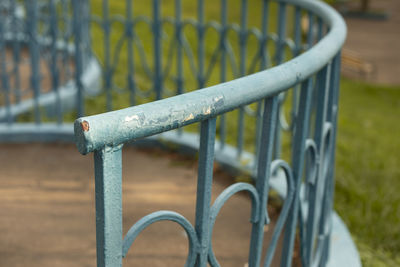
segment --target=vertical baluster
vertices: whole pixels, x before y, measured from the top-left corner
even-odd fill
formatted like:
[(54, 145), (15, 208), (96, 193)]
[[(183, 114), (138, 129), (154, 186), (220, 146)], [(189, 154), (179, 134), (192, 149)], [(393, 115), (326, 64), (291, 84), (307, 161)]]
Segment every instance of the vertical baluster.
[[(267, 46), (268, 42), (268, 36), (269, 18), (268, 20), (270, 1), (268, 0), (264, 0), (263, 3), (261, 21), (262, 40), (260, 42), (260, 56), (261, 60), (260, 65), (260, 71), (265, 70), (269, 64), (267, 54), (268, 56), (268, 50)], [(257, 115), (256, 122), (256, 126), (255, 149), (255, 153), (257, 159), (259, 157), (260, 149), (261, 134), (262, 114), (262, 100), (257, 103), (256, 117)], [(257, 163), (255, 160), (254, 165), (254, 170), (257, 171)]]
[[(294, 41), (295, 45), (294, 58), (301, 54), (302, 50), (302, 35), (301, 22), (302, 12), (300, 7), (295, 7), (294, 32)], [(296, 124), (298, 111), (299, 107), (299, 101), (300, 95), (301, 85), (298, 84), (294, 86), (292, 93), (292, 104), (291, 117), (292, 121), (291, 134), (291, 139), (292, 145), (294, 140), (294, 135), (296, 128), (295, 129)], [(305, 237), (305, 232), (303, 227), (300, 227), (299, 232), (301, 242), (305, 240), (304, 235)], [(305, 246), (301, 243), (300, 248), (300, 252), (302, 255)], [(292, 154), (293, 152), (293, 146), (292, 148)]]
[(197, 191), (196, 210), (196, 216), (195, 227), (200, 245), (200, 251), (196, 263), (196, 267), (205, 267), (207, 264), (209, 246), (210, 242), (209, 227), (209, 215), (211, 199), (214, 157), (214, 150), (216, 130), (216, 118), (211, 118), (201, 123), (201, 125), (199, 159), (199, 163)]
[(84, 90), (82, 81), (83, 67), (82, 39), (82, 0), (75, 0), (72, 2), (73, 6), (73, 25), (75, 52), (75, 82), (77, 89), (77, 112), (78, 117), (84, 116), (85, 111), (84, 110)]
[(85, 67), (91, 59), (92, 54), (91, 43), (91, 37), (90, 35), (91, 31), (90, 22), (91, 24), (91, 19), (90, 17), (91, 13), (89, 0), (82, 0), (82, 12), (81, 10), (82, 17), (81, 22), (82, 20), (82, 33), (90, 33), (88, 34), (82, 34), (82, 44), (83, 50), (82, 48), (83, 57), (82, 62), (84, 66)]
[(323, 205), (321, 219), (319, 227), (319, 233), (322, 234), (327, 235), (324, 241), (324, 248), (321, 263), (324, 264), (329, 257), (330, 246), (331, 230), (331, 217), (333, 209), (334, 181), (335, 152), (336, 148), (337, 121), (339, 93), (340, 69), (341, 52), (339, 52), (332, 61), (331, 72), (331, 76), (329, 88), (328, 106), (327, 115), (326, 114), (327, 121), (331, 122), (333, 129), (332, 133), (331, 156), (330, 154), (331, 161), (328, 166), (327, 177), (326, 176), (327, 183), (325, 189), (325, 196), (323, 201)]
[[(284, 61), (285, 49), (286, 28), (287, 14), (287, 5), (283, 2), (279, 2), (278, 19), (278, 37), (277, 48), (275, 56), (276, 65), (280, 65)], [(276, 128), (275, 136), (274, 159), (277, 159), (281, 157), (281, 144), (282, 132), (281, 125), (279, 119), (277, 121), (278, 124)], [(280, 113), (283, 112), (282, 108), (283, 100), (284, 102), (284, 97), (286, 93), (285, 92), (280, 94), (279, 101), (278, 105), (279, 107), (278, 117), (280, 117)]]
[[(6, 62), (7, 64), (6, 55), (6, 45), (4, 37), (6, 32), (5, 25), (6, 25), (4, 20), (6, 16), (2, 15), (0, 18), (0, 58), (1, 62), (0, 64), (1, 70), (0, 68), (1, 80), (1, 93), (4, 92), (4, 99), (0, 99), (0, 100), (4, 100), (6, 108), (6, 119), (9, 124), (11, 124), (12, 120), (11, 111), (11, 101), (10, 96), (11, 92), (10, 91), (9, 78), (7, 72), (7, 67)], [(1, 13), (5, 12), (7, 11), (1, 10), (0, 11)]]
[[(248, 36), (247, 29), (247, 9), (248, 7), (247, 0), (241, 0), (241, 26), (239, 36), (240, 58), (240, 75), (245, 77), (246, 73), (246, 66), (247, 44), (247, 34)], [(237, 155), (239, 159), (242, 154), (243, 150), (244, 136), (244, 126), (245, 128), (244, 121), (244, 107), (240, 107), (238, 117), (238, 125), (237, 148)]]
[(19, 66), (20, 62), (20, 52), (21, 48), (18, 34), (19, 31), (18, 26), (18, 19), (22, 19), (22, 17), (17, 17), (21, 15), (19, 9), (17, 12), (16, 1), (11, 1), (11, 11), (10, 11), (12, 15), (11, 30), (13, 34), (13, 39), (12, 43), (13, 47), (13, 66), (14, 84), (13, 89), (15, 98), (15, 102), (18, 103), (21, 101), (21, 93), (20, 72)]
[(246, 73), (246, 68), (247, 48), (247, 40), (248, 34), (247, 30), (248, 24), (248, 1), (246, 0), (242, 0), (241, 3), (241, 24), (239, 36), (240, 57), (240, 75), (245, 77)]
[(204, 47), (205, 36), (204, 17), (204, 0), (198, 0), (197, 13), (198, 18), (197, 31), (198, 40), (197, 41), (197, 56), (198, 64), (197, 77), (198, 89), (205, 88), (204, 69), (205, 54)]
[(262, 14), (261, 21), (261, 25), (262, 39), (260, 45), (261, 46), (260, 51), (260, 55), (261, 61), (260, 66), (260, 70), (265, 70), (268, 66), (269, 64), (267, 54), (268, 56), (267, 42), (268, 44), (268, 36), (269, 18), (270, 0), (263, 0)]
[(110, 63), (111, 61), (111, 55), (110, 40), (111, 28), (109, 16), (109, 5), (108, 0), (103, 0), (102, 4), (102, 8), (103, 22), (102, 24), (104, 36), (104, 68), (103, 72), (104, 78), (104, 85), (106, 93), (106, 105), (107, 111), (113, 110), (112, 103), (112, 78), (113, 74)]
[(127, 80), (127, 84), (129, 92), (130, 106), (134, 106), (136, 102), (135, 99), (135, 95), (136, 87), (134, 77), (134, 62), (133, 39), (133, 33), (134, 29), (133, 16), (132, 11), (133, 13), (133, 6), (132, 0), (126, 0), (126, 14), (127, 18), (125, 22), (125, 32), (127, 39), (127, 54), (128, 58), (127, 65), (128, 69)]
[(329, 73), (329, 67), (325, 66), (317, 75), (317, 84), (316, 88), (317, 92), (315, 127), (314, 140), (317, 147), (320, 158), (316, 166), (318, 173), (314, 186), (310, 187), (309, 204), (308, 215), (307, 220), (305, 256), (305, 259), (308, 264), (312, 263), (314, 247), (314, 241), (316, 237), (318, 228), (317, 225), (317, 221), (320, 217), (323, 193), (325, 182), (322, 172), (321, 155), (322, 157), (324, 149), (323, 138), (326, 114), (327, 112)]
[[(294, 57), (297, 57), (301, 52), (302, 47), (301, 32), (301, 10), (299, 7), (295, 7), (294, 32), (294, 45), (295, 43)], [(295, 121), (298, 108), (299, 90), (299, 86), (297, 85), (293, 88), (292, 95), (292, 108), (291, 112), (292, 126), (292, 130), (291, 134), (293, 139)]]
[[(177, 74), (176, 81), (177, 95), (181, 94), (185, 91), (183, 91), (184, 82), (183, 55), (183, 50), (182, 21), (182, 7), (181, 0), (175, 0), (175, 36), (177, 43)], [(178, 134), (181, 135), (183, 131), (183, 129), (182, 128), (178, 128)]]
[(161, 4), (160, 0), (153, 0), (153, 20), (154, 54), (154, 90), (156, 94), (156, 99), (158, 100), (162, 98), (163, 85), (162, 62), (162, 35), (161, 37), (162, 32), (161, 11)]
[(312, 46), (314, 42), (314, 17), (310, 11), (307, 12), (308, 16), (308, 20), (309, 24), (308, 25), (307, 42), (308, 49), (310, 49)]
[(295, 7), (294, 22), (294, 42), (295, 46), (294, 57), (298, 56), (301, 52), (302, 46), (301, 33), (302, 35), (301, 28), (301, 11), (300, 7)]
[[(61, 3), (63, 12), (62, 13), (62, 20), (63, 28), (64, 32), (63, 33), (62, 40), (64, 44), (69, 44), (70, 40), (70, 27), (71, 25), (69, 17), (70, 6), (68, 2), (66, 0), (62, 0)], [(62, 66), (61, 66), (64, 78), (63, 83), (66, 78), (67, 80), (71, 77), (70, 70), (70, 57), (69, 53), (67, 49), (62, 49)]]
[[(307, 41), (307, 49), (311, 49), (314, 43), (316, 38), (317, 38), (316, 34), (316, 32), (317, 34), (315, 25), (316, 17), (311, 13), (313, 12), (308, 11), (307, 16), (308, 16), (309, 26), (308, 24)], [(316, 94), (317, 90), (313, 90), (312, 110), (313, 111), (311, 111), (314, 115), (316, 111), (316, 106), (317, 98)], [(315, 86), (317, 86), (316, 82), (318, 81), (315, 78), (314, 80)]]
[(197, 73), (198, 87), (200, 88), (204, 88), (205, 84), (204, 77), (204, 62), (205, 58), (204, 49), (204, 37), (205, 32), (204, 25), (204, 0), (198, 0), (198, 23), (197, 27), (198, 39), (198, 44), (197, 42), (198, 48), (198, 69)]
[(101, 150), (95, 151), (94, 155), (95, 169), (95, 188), (96, 210), (96, 232), (97, 254), (97, 267), (113, 267), (122, 266), (122, 152), (121, 147), (106, 147)]
[(175, 34), (177, 42), (177, 80), (176, 78), (177, 93), (178, 95), (183, 93), (183, 81), (184, 83), (183, 76), (183, 51), (182, 42), (183, 44), (182, 35), (182, 7), (181, 0), (175, 0), (175, 14), (176, 22), (175, 26), (176, 34)]
[(28, 6), (27, 25), (30, 37), (29, 44), (29, 50), (31, 62), (31, 75), (30, 79), (31, 83), (31, 88), (33, 92), (34, 100), (34, 116), (36, 125), (41, 123), (39, 102), (40, 92), (40, 83), (41, 79), (40, 68), (40, 51), (39, 42), (37, 34), (37, 23), (39, 18), (38, 13), (38, 5), (37, 0), (26, 1)]
[(316, 88), (317, 99), (316, 104), (315, 124), (314, 133), (314, 140), (318, 148), (322, 145), (323, 133), (323, 129), (326, 118), (328, 101), (328, 93), (330, 78), (330, 64), (324, 67), (321, 71), (319, 71), (317, 75)]
[(322, 20), (319, 16), (317, 19), (317, 41), (320, 41), (322, 39), (323, 35), (323, 25), (324, 25)]
[(278, 38), (275, 57), (276, 65), (278, 65), (282, 63), (284, 59), (285, 42), (286, 34), (287, 11), (287, 4), (284, 2), (279, 2), (278, 19), (278, 30), (277, 35), (278, 33)]
[(296, 232), (296, 228), (299, 211), (299, 204), (300, 206), (299, 197), (304, 165), (305, 151), (305, 143), (309, 133), (309, 125), (311, 109), (312, 91), (312, 78), (310, 78), (301, 84), (300, 101), (299, 106), (301, 107), (298, 112), (296, 121), (292, 153), (292, 167), (295, 184), (295, 193), (293, 205), (289, 214), (288, 220), (286, 224), (284, 239), (281, 267), (291, 266), (292, 257)]
[(60, 124), (62, 123), (62, 110), (60, 94), (59, 89), (59, 71), (57, 63), (58, 59), (57, 44), (58, 32), (57, 34), (58, 28), (58, 21), (56, 8), (55, 4), (55, 0), (51, 0), (49, 3), (50, 17), (50, 25), (51, 47), (51, 63), (50, 61), (52, 84), (53, 90), (55, 91), (56, 95), (55, 111), (57, 118), (57, 123)]
[(278, 100), (276, 95), (263, 101), (264, 106), (263, 111), (261, 134), (260, 149), (258, 157), (256, 186), (260, 199), (260, 208), (258, 212), (260, 220), (257, 223), (253, 224), (251, 236), (249, 256), (249, 266), (254, 267), (260, 265), (264, 234), (264, 228), (266, 221), (266, 207), (268, 198), (270, 171), (272, 156), (272, 152), (274, 140), (274, 134), (276, 125), (277, 113), (277, 104)]
[[(226, 54), (226, 46), (225, 44), (227, 36), (227, 0), (221, 0), (221, 21), (222, 31), (220, 34), (220, 49), (221, 53), (220, 64), (220, 81), (221, 83), (226, 82), (227, 65)], [(225, 145), (226, 139), (226, 115), (224, 114), (220, 116), (220, 140), (221, 148), (222, 150)]]

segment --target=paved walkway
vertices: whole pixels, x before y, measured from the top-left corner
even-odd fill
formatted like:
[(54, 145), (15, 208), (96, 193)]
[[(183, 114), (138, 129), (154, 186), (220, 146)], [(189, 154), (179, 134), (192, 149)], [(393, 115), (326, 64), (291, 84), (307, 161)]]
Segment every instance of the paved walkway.
[[(371, 0), (371, 11), (386, 11), (389, 15), (389, 20), (376, 20), (356, 18), (346, 18), (346, 22), (348, 27), (348, 36), (344, 48), (356, 52), (362, 60), (372, 64), (374, 70), (369, 77), (365, 77), (358, 75), (350, 74), (350, 76), (365, 79), (369, 82), (377, 84), (396, 85), (400, 85), (400, 0)], [(358, 3), (361, 1), (355, 1)]]
[[(95, 237), (94, 180), (92, 156), (81, 156), (73, 145), (0, 145), (0, 230), (0, 266), (39, 266), (43, 267), (72, 266), (95, 266)], [(194, 218), (196, 187), (196, 163), (181, 156), (158, 151), (139, 151), (132, 148), (124, 148), (123, 157), (123, 186), (124, 234), (133, 223), (146, 214), (161, 209), (173, 210), (181, 213), (193, 223)], [(246, 266), (250, 232), (250, 201), (247, 194), (240, 194), (233, 197), (222, 210), (217, 220), (214, 232), (213, 246), (222, 266)], [(187, 250), (187, 242), (184, 232), (173, 223), (165, 222), (155, 224), (143, 232), (123, 262), (128, 266), (183, 266)], [(213, 191), (213, 199), (232, 182), (232, 178), (216, 170)], [(276, 211), (270, 210), (273, 219)], [(266, 232), (269, 240), (271, 231)]]

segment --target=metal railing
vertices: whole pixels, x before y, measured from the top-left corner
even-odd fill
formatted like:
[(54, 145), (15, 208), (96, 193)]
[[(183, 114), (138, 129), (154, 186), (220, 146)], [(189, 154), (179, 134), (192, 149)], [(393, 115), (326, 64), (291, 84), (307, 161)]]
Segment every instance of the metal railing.
[(1, 66), (0, 122), (5, 122), (9, 125), (24, 121), (31, 120), (38, 125), (45, 121), (52, 120), (60, 124), (64, 122), (64, 114), (69, 110), (77, 108), (78, 114), (84, 115), (81, 104), (76, 105), (75, 101), (83, 101), (84, 87), (86, 87), (86, 93), (93, 95), (97, 93), (99, 85), (94, 81), (100, 74), (100, 70), (96, 60), (92, 56), (90, 47), (89, 20), (89, 11), (87, 2), (82, 1), (52, 0), (48, 1), (40, 0), (24, 1), (6, 0), (0, 2), (0, 48)]
[[(82, 154), (94, 152), (95, 163), (97, 259), (98, 266), (121, 266), (123, 258), (139, 233), (149, 225), (157, 221), (168, 220), (176, 222), (186, 231), (189, 241), (188, 266), (220, 266), (210, 243), (214, 223), (220, 209), (231, 196), (240, 191), (248, 192), (252, 201), (252, 228), (248, 266), (270, 266), (279, 238), (284, 238), (280, 266), (291, 266), (295, 240), (298, 230), (301, 262), (305, 266), (325, 266), (332, 261), (331, 234), (335, 227), (332, 222), (333, 215), (334, 163), (340, 67), (340, 51), (346, 35), (346, 27), (341, 17), (331, 7), (317, 1), (306, 0), (254, 1), (241, 0), (234, 4), (226, 0), (210, 3), (206, 0), (190, 1), (166, 1), (154, 0), (144, 5), (151, 8), (146, 16), (142, 2), (130, 0), (115, 2), (104, 0), (78, 1), (54, 1), (47, 4), (71, 4), (69, 11), (75, 16), (72, 21), (74, 72), (74, 85), (78, 90), (74, 97), (75, 112), (79, 116), (107, 111), (111, 112), (80, 118), (74, 124), (76, 145)], [(139, 219), (122, 239), (122, 148), (124, 144), (139, 142), (150, 136), (155, 140), (166, 141), (193, 148), (199, 152), (198, 184), (195, 226), (191, 225), (182, 215), (171, 211), (159, 211)], [(8, 102), (4, 105), (6, 123), (0, 124), (0, 137), (2, 141), (51, 140), (70, 139), (72, 134), (71, 124), (64, 117), (66, 110), (58, 110), (55, 121), (43, 114), (34, 94), (34, 123), (21, 122), (9, 112), (15, 104)], [(212, 167), (215, 160), (227, 167), (249, 173), (254, 179), (254, 184), (236, 183), (227, 188), (212, 205), (211, 198)], [(262, 251), (265, 224), (269, 222), (266, 209), (270, 187), (276, 189), (285, 200), (265, 257)], [(102, 69), (102, 89), (99, 96), (84, 102), (84, 92), (90, 89), (90, 83), (84, 83), (89, 67), (81, 62), (96, 55)], [(4, 54), (7, 47), (4, 37), (0, 42)], [(200, 135), (196, 134), (196, 127), (189, 126), (200, 122)], [(64, 100), (57, 97), (56, 108)], [(191, 10), (194, 5), (197, 9), (186, 14), (183, 10)], [(9, 92), (4, 82), (1, 91)], [(92, 16), (81, 14), (90, 10)], [(129, 108), (111, 111), (123, 107)]]

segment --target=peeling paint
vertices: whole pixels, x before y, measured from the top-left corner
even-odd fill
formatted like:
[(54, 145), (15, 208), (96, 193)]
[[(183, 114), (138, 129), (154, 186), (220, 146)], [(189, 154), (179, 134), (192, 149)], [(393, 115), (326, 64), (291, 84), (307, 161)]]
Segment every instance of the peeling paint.
[(223, 99), (223, 98), (222, 94), (221, 96), (215, 97), (214, 100), (216, 102), (218, 102)]
[(184, 121), (188, 121), (194, 119), (194, 116), (192, 112), (191, 114), (184, 119)]
[(224, 105), (224, 97), (225, 96), (222, 95), (218, 96), (213, 99), (214, 101), (214, 106), (215, 108), (220, 107)]
[(133, 120), (139, 120), (139, 116), (137, 115), (132, 115), (134, 116), (129, 116), (125, 117), (125, 122), (129, 122)]
[(208, 108), (204, 110), (204, 114), (207, 115), (211, 114), (211, 107), (209, 106)]
[(86, 121), (82, 121), (81, 124), (82, 130), (85, 132), (89, 131), (90, 127), (88, 122)]

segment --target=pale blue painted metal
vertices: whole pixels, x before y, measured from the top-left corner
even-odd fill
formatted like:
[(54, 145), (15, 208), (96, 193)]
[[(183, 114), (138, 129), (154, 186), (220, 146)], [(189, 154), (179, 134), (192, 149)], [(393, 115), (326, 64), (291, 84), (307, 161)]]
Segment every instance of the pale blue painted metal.
[(249, 266), (259, 266), (261, 261), (262, 249), (262, 245), (264, 234), (264, 226), (269, 220), (266, 211), (269, 189), (269, 182), (272, 157), (274, 138), (273, 138), (276, 126), (277, 112), (277, 96), (264, 100), (264, 111), (262, 119), (262, 130), (260, 144), (261, 148), (258, 157), (256, 188), (259, 196), (260, 206), (258, 212), (259, 221), (253, 225), (251, 236), (250, 250), (249, 255)]
[(97, 266), (122, 266), (122, 149), (122, 145), (114, 147), (106, 147), (95, 152), (94, 160), (95, 164), (95, 183), (96, 205), (96, 232), (97, 254)]
[(23, 115), (33, 117), (36, 125), (53, 118), (59, 124), (63, 123), (63, 116), (68, 110), (75, 109), (83, 116), (84, 101), (84, 95), (94, 95), (99, 93), (99, 84), (97, 80), (100, 75), (100, 71), (98, 63), (91, 53), (88, 22), (89, 12), (87, 1), (64, 0), (41, 0), (27, 1), (7, 0), (0, 3), (2, 15), (0, 46), (0, 54), (2, 58), (2, 66), (1, 70), (2, 80), (0, 99), (0, 122), (7, 122), (11, 125)]
[[(105, 97), (104, 111), (111, 111), (120, 104), (114, 97), (122, 92), (129, 100), (129, 108), (77, 119), (74, 124), (76, 145), (82, 154), (95, 153), (97, 266), (120, 266), (131, 245), (142, 230), (154, 222), (168, 220), (178, 223), (187, 232), (189, 248), (186, 266), (219, 266), (218, 255), (214, 254), (211, 242), (214, 224), (220, 209), (231, 196), (241, 191), (249, 192), (252, 203), (252, 231), (249, 249), (249, 266), (269, 266), (276, 252), (278, 239), (283, 236), (281, 266), (291, 266), (296, 232), (300, 232), (300, 256), (303, 266), (341, 266), (338, 244), (332, 242), (331, 235), (339, 232), (340, 245), (347, 244), (351, 255), (343, 252), (355, 265), (359, 264), (358, 255), (348, 234), (332, 210), (334, 179), (334, 165), (340, 62), (340, 52), (346, 33), (344, 22), (336, 12), (326, 5), (317, 1), (303, 0), (260, 1), (260, 27), (249, 26), (249, 7), (252, 2), (241, 0), (238, 8), (226, 0), (220, 0), (220, 21), (209, 21), (204, 0), (197, 0), (196, 19), (184, 17), (182, 0), (174, 0), (174, 17), (164, 17), (161, 0), (150, 1), (151, 17), (141, 16), (133, 12), (135, 7), (133, 0), (125, 0), (125, 14), (114, 14), (110, 9), (111, 1), (101, 0), (100, 10), (94, 10), (89, 14), (89, 4), (87, 0), (12, 1), (0, 5), (10, 19), (2, 15), (0, 29), (1, 85), (0, 128), (0, 141), (7, 142), (70, 140), (72, 136), (72, 126), (64, 121), (64, 115), (71, 106), (80, 117), (91, 109), (84, 100), (85, 96), (97, 94), (100, 71), (92, 51), (100, 48), (90, 40), (90, 28), (103, 32), (99, 61), (102, 67), (102, 93)], [(161, 144), (167, 140), (199, 154), (199, 166), (195, 226), (191, 225), (185, 217), (172, 211), (159, 211), (146, 216), (135, 223), (123, 239), (122, 226), (122, 194), (121, 153), (123, 144)], [(213, 161), (218, 161), (228, 169), (247, 172), (254, 178), (255, 185), (240, 183), (232, 184), (211, 204)], [(270, 222), (266, 208), (270, 188), (274, 188), (285, 200), (270, 243), (264, 255), (262, 249), (264, 226)], [(33, 97), (24, 100), (19, 68), (23, 46), (29, 47), (32, 72), (30, 87)], [(44, 60), (43, 51), (49, 51), (51, 92), (42, 92), (40, 62)], [(288, 131), (292, 137), (291, 159), (288, 163), (281, 159), (282, 131)], [(255, 117), (255, 132), (250, 134), (255, 145), (254, 153), (250, 153), (246, 144), (246, 126), (250, 117)], [(147, 28), (152, 48), (147, 50), (138, 27)], [(185, 131), (182, 127), (197, 122), (201, 124), (199, 135)], [(237, 123), (233, 133), (228, 124), (232, 110), (238, 110)], [(276, 34), (271, 30), (270, 13), (274, 10), (278, 10)], [(20, 114), (31, 112), (34, 122), (16, 123)], [(241, 10), (237, 22), (228, 22), (229, 12), (237, 8)], [(285, 102), (291, 93), (290, 122), (285, 119)], [(6, 59), (11, 50), (13, 55), (13, 72), (7, 72)], [(208, 88), (213, 72), (219, 72), (219, 84)], [(300, 26), (303, 15), (308, 16), (309, 26), (304, 33)], [(190, 76), (200, 90), (190, 92)], [(219, 34), (219, 38), (210, 41), (208, 37), (211, 30)], [(249, 51), (249, 43), (256, 40), (257, 52)], [(54, 118), (52, 123), (43, 122), (49, 120), (43, 109)], [(210, 42), (215, 42), (215, 48), (209, 51)], [(42, 26), (42, 22), (50, 22), (48, 28)], [(25, 28), (18, 23), (29, 21)], [(186, 37), (190, 31), (194, 32), (191, 39)], [(233, 43), (230, 37), (235, 35), (237, 42)], [(172, 34), (167, 30), (172, 26)], [(144, 102), (150, 103), (132, 106)]]

